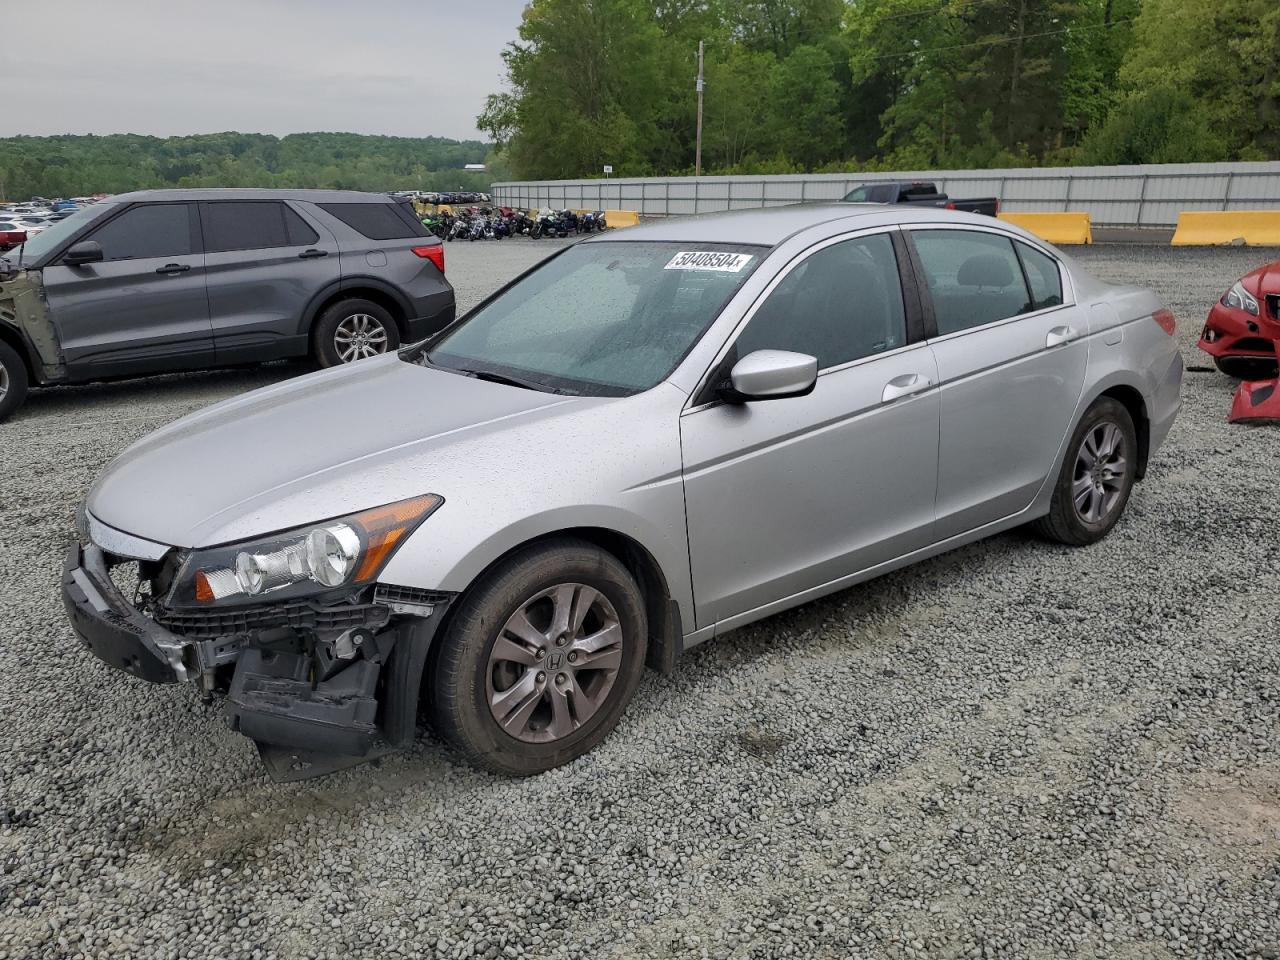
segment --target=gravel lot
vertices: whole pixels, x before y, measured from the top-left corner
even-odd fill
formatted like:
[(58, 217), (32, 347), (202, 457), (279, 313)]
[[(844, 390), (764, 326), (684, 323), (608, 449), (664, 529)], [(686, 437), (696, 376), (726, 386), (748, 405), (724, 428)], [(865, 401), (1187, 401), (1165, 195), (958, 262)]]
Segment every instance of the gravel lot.
[[(36, 393), (0, 439), (0, 723), (0, 958), (684, 957), (1280, 957), (1280, 674), (1277, 512), (1278, 432), (1225, 424), (1233, 383), (1215, 372), (1188, 374), (1183, 414), (1112, 537), (1088, 551), (1051, 546), (1016, 532), (768, 620), (692, 651), (671, 679), (649, 673), (620, 729), (595, 753), (530, 781), (502, 781), (457, 765), (428, 733), (411, 752), (307, 784), (268, 783), (253, 749), (187, 688), (149, 686), (110, 671), (80, 649), (65, 621), (55, 585), (75, 506), (99, 469), (125, 445), (177, 415), (301, 370), (282, 366)], [(1097, 246), (1077, 256), (1100, 276), (1158, 287), (1178, 314), (1188, 363), (1204, 366), (1193, 342), (1210, 302), (1237, 276), (1276, 252)], [(450, 274), (466, 306), (553, 247), (522, 241), (449, 247)]]

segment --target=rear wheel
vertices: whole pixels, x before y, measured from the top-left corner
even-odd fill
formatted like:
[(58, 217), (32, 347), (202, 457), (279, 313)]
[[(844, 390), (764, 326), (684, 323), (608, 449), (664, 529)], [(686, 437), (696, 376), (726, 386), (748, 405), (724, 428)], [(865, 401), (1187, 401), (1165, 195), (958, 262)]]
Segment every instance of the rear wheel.
[(353, 298), (338, 302), (325, 310), (316, 324), (313, 336), (313, 354), (321, 367), (330, 367), (382, 354), (400, 347), (400, 336), (395, 321), (385, 308), (368, 300)]
[(434, 662), (432, 698), (437, 731), (472, 763), (507, 775), (531, 775), (565, 763), (594, 748), (613, 729), (635, 690), (643, 668), (647, 631), (643, 600), (633, 577), (617, 559), (589, 543), (568, 539), (539, 544), (517, 553), (483, 578), (461, 601)]
[(7, 343), (0, 341), (0, 421), (5, 420), (23, 404), (28, 390), (28, 377), (25, 365), (20, 355)]
[(1215, 358), (1215, 364), (1219, 371), (1231, 377), (1243, 380), (1259, 380), (1275, 378), (1277, 374), (1277, 360), (1273, 358), (1261, 357), (1236, 356)]
[(1036, 521), (1034, 526), (1042, 535), (1066, 544), (1081, 546), (1095, 543), (1107, 535), (1118, 521), (1128, 501), (1135, 479), (1137, 448), (1136, 430), (1128, 410), (1115, 399), (1104, 397), (1095, 402), (1085, 414), (1072, 436), (1054, 491), (1048, 515)]

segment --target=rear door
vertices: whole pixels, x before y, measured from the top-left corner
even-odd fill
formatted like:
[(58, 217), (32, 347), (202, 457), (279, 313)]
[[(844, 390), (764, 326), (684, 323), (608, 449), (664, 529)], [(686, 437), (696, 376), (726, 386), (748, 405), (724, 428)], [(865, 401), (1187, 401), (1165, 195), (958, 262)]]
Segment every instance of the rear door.
[(281, 200), (202, 201), (199, 206), (206, 253), (206, 273), (211, 321), (218, 363), (252, 362), (305, 354), (309, 347), (303, 314), (309, 303), (324, 288), (337, 285), (341, 278), (340, 256), (334, 236), (305, 212)]
[(1087, 319), (1073, 302), (1056, 258), (997, 229), (927, 227), (910, 230), (932, 329), (929, 342), (937, 361), (941, 388), (937, 536), (940, 541), (1012, 515), (1028, 507), (1055, 465), (1058, 452), (1073, 426), (1073, 417), (1082, 392), (1088, 356)]
[(204, 260), (193, 203), (141, 203), (128, 207), (80, 239), (99, 242), (104, 252), (104, 261), (71, 267), (56, 262), (43, 269), (43, 282), (50, 311), (59, 334), (70, 379), (79, 380), (197, 368), (213, 364), (214, 353), (205, 283)]

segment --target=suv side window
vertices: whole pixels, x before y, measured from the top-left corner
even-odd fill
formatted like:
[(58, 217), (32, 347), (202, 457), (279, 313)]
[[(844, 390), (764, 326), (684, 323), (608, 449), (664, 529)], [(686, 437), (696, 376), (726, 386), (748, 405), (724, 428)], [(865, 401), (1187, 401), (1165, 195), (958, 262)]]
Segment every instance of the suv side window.
[(211, 253), (307, 245), (318, 241), (318, 235), (287, 205), (279, 201), (212, 201), (202, 203), (201, 209), (206, 252)]
[(788, 350), (817, 357), (820, 370), (903, 346), (907, 338), (905, 310), (897, 261), (890, 235), (882, 233), (844, 241), (818, 250), (787, 274), (753, 316), (735, 344), (738, 358), (760, 349)]
[(1064, 304), (1061, 273), (1058, 263), (1053, 258), (1026, 244), (1019, 242), (1016, 245), (1031, 291), (1033, 308), (1039, 310)]
[(105, 261), (160, 258), (190, 255), (193, 251), (190, 206), (186, 202), (135, 206), (114, 217), (89, 235), (86, 239), (98, 242), (102, 247)]
[(1010, 238), (990, 233), (960, 230), (918, 230), (911, 232), (933, 303), (938, 335), (945, 335), (1029, 312), (1032, 307), (1022, 269)]
[(398, 211), (399, 204), (376, 202), (334, 203), (318, 203), (319, 208), (338, 219), (368, 239), (375, 240), (407, 239), (431, 234), (411, 215), (401, 215)]

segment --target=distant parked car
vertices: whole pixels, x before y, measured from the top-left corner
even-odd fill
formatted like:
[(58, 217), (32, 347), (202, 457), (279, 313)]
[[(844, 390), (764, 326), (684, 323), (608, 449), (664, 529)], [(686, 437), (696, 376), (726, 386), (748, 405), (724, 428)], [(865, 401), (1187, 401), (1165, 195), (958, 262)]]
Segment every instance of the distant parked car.
[(1219, 369), (1229, 375), (1249, 380), (1275, 377), (1277, 369), (1277, 344), (1280, 340), (1280, 260), (1258, 268), (1239, 279), (1211, 308), (1199, 342), (1200, 349), (1211, 356)]
[(844, 202), (898, 204), (935, 207), (952, 210), (995, 216), (999, 213), (999, 201), (996, 197), (955, 200), (938, 190), (934, 182), (922, 181), (892, 182), (867, 184), (857, 187), (843, 198)]
[(0, 254), (26, 241), (28, 235), (25, 225), (11, 221), (0, 220)]
[(443, 246), (421, 224), (408, 206), (386, 196), (342, 191), (166, 190), (126, 194), (86, 207), (41, 232), (31, 230), (26, 241), (0, 262), (0, 421), (20, 406), (30, 384), (73, 383), (311, 355), (322, 367), (379, 355), (439, 330), (454, 318), (455, 294), (444, 276)]

